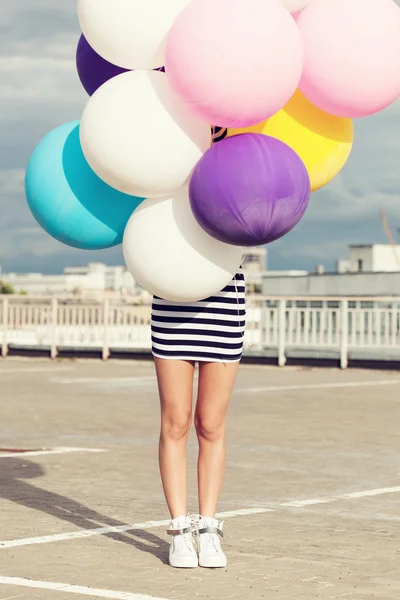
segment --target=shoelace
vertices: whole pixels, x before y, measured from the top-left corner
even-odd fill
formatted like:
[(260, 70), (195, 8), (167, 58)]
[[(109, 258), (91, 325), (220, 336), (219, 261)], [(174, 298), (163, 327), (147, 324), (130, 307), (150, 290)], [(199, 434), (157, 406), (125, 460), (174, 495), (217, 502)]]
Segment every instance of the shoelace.
[[(173, 538), (173, 543), (176, 549), (181, 549), (186, 546), (189, 550), (193, 550), (193, 547), (195, 543), (194, 535), (195, 536), (197, 532), (189, 531), (191, 532), (179, 534)], [(186, 518), (190, 520), (190, 524), (193, 528), (193, 519), (194, 515), (187, 515)], [(185, 526), (180, 528), (187, 528), (189, 524), (185, 524)], [(197, 528), (198, 531), (198, 525)]]
[(199, 531), (200, 521), (201, 518), (199, 514), (189, 514), (188, 517), (190, 519), (192, 527), (194, 528), (194, 535), (198, 536), (199, 535)]
[[(212, 543), (217, 553), (221, 553), (222, 552), (220, 539), (218, 534), (209, 534), (209, 540), (211, 536), (211, 539)], [(219, 526), (222, 531), (223, 523), (224, 522), (220, 522), (219, 525)]]
[[(192, 525), (195, 529), (194, 535), (196, 535), (199, 539), (200, 535), (199, 532), (201, 521), (201, 515), (197, 514), (192, 514), (187, 516), (190, 518)], [(217, 534), (213, 533), (202, 534), (208, 536), (208, 542), (211, 542), (216, 552), (220, 553), (221, 551), (220, 543)], [(222, 530), (223, 521), (220, 526)]]
[[(193, 551), (194, 539), (191, 533), (187, 533), (177, 537), (176, 542), (179, 545), (180, 542), (186, 546), (186, 548), (190, 550), (191, 551)], [(181, 538), (179, 542), (178, 540)]]
[(179, 547), (180, 545), (181, 549), (184, 545), (188, 549), (192, 551), (193, 550), (193, 546), (195, 542), (193, 534), (193, 532), (189, 532), (175, 537), (175, 544)]

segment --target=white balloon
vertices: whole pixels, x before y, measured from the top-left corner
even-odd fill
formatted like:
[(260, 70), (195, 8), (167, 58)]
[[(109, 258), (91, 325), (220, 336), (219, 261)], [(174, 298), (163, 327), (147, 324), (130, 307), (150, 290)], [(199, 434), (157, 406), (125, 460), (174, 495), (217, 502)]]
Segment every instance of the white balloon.
[(165, 39), (174, 21), (190, 0), (78, 0), (78, 14), (81, 28), (90, 45), (104, 58), (110, 62), (127, 69), (151, 69), (160, 67), (164, 65), (164, 45)]
[(280, 0), (283, 5), (289, 12), (294, 13), (301, 10), (311, 3), (311, 1), (317, 1), (315, 0)]
[(199, 226), (191, 210), (188, 193), (188, 187), (186, 185), (169, 199), (147, 199), (133, 213), (126, 227), (123, 243), (123, 249), (126, 265), (136, 281), (149, 292), (169, 301), (180, 302), (192, 302), (206, 298), (220, 291), (229, 283), (241, 264), (244, 249), (223, 243), (211, 237)]
[(160, 197), (169, 195), (184, 184), (198, 161), (211, 144), (211, 127), (191, 114), (172, 94), (165, 74), (157, 71), (137, 71), (122, 74), (108, 81), (90, 98), (82, 115), (80, 133), (82, 148), (88, 163), (98, 176), (111, 186), (122, 192), (141, 197)]

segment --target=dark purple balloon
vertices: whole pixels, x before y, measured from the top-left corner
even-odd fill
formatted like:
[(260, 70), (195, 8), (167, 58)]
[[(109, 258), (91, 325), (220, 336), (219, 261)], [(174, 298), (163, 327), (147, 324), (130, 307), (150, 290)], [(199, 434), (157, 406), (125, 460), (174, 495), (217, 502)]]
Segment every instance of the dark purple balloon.
[(261, 134), (248, 133), (229, 137), (212, 146), (201, 159), (194, 170), (190, 184), (190, 202), (195, 217), (204, 230), (220, 241), (234, 245), (247, 246), (256, 246), (266, 244), (278, 239), (290, 231), (303, 217), (310, 199), (310, 181), (305, 165), (298, 155), (288, 146), (277, 139)]
[(76, 58), (78, 73), (82, 84), (87, 93), (91, 96), (99, 87), (112, 78), (128, 71), (126, 69), (119, 67), (103, 59), (89, 44), (84, 35), (81, 35), (78, 44)]
[[(100, 87), (110, 79), (128, 71), (129, 70), (117, 66), (109, 62), (100, 56), (92, 47), (88, 42), (83, 34), (79, 39), (76, 56), (77, 69), (82, 84), (87, 93), (91, 96)], [(164, 71), (164, 67), (155, 70)]]

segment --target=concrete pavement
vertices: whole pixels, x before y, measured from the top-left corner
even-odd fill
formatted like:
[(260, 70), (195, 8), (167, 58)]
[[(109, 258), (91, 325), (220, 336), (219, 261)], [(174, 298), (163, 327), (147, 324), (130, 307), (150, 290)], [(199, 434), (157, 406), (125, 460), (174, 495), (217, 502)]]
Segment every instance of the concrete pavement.
[[(151, 363), (7, 359), (0, 363), (0, 600), (11, 598), (55, 600), (90, 597), (139, 600), (154, 597), (170, 600), (177, 598), (307, 600), (315, 598), (357, 600), (397, 600), (400, 596), (400, 435), (400, 373), (300, 369), (242, 366), (229, 411), (228, 466), (220, 508), (226, 519), (224, 545), (228, 558), (227, 570), (174, 570), (167, 565), (168, 537), (165, 533), (167, 518), (158, 471), (157, 450), (159, 420), (157, 390)], [(190, 512), (196, 512), (196, 440), (193, 432), (189, 443)]]

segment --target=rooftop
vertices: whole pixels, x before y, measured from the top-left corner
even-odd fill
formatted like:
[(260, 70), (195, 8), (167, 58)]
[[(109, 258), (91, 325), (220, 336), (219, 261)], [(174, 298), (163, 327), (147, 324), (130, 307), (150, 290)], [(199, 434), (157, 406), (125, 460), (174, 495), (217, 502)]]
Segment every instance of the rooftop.
[[(398, 524), (400, 438), (398, 434), (400, 385), (399, 375), (374, 371), (346, 371), (242, 366), (229, 411), (228, 436), (228, 465), (219, 516), (223, 518), (228, 567), (218, 572), (197, 569), (177, 571), (166, 566), (169, 539), (165, 533), (169, 520), (162, 493), (157, 462), (158, 424), (158, 396), (151, 363), (74, 361), (5, 360), (0, 364), (2, 387), (2, 420), (0, 457), (2, 509), (0, 513), (1, 596), (53, 600), (89, 597), (172, 600), (195, 597), (199, 600), (271, 598), (275, 600), (329, 598), (398, 600), (400, 585), (396, 531)], [(190, 512), (196, 511), (195, 474), (196, 446), (193, 431), (189, 443), (189, 487)], [(31, 587), (24, 594), (23, 585)]]

